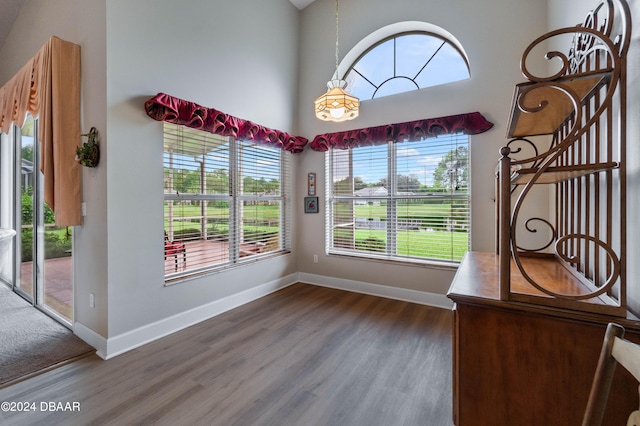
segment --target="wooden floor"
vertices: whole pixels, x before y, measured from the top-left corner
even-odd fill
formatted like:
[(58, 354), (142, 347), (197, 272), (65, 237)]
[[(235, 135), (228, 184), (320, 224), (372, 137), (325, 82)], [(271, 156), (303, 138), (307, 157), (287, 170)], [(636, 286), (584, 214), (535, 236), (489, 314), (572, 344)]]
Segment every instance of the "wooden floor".
[[(449, 310), (302, 284), (296, 284), (273, 294), (107, 361), (93, 356), (0, 390), (0, 402), (34, 403), (35, 412), (6, 412), (4, 405), (0, 412), (0, 424), (128, 425), (136, 424), (179, 425), (385, 425), (451, 425), (451, 346), (452, 314)], [(55, 408), (79, 407), (79, 411), (47, 411), (41, 409), (53, 407), (48, 403), (63, 403)]]

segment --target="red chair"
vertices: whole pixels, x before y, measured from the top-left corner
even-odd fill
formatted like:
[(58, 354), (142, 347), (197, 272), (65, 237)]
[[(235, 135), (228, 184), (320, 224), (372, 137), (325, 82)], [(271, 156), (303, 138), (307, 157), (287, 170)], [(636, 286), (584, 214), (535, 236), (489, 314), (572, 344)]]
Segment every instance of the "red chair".
[(166, 232), (165, 231), (164, 252), (164, 259), (166, 260), (168, 256), (174, 256), (175, 262), (175, 270), (178, 271), (178, 255), (182, 253), (183, 259), (183, 266), (186, 266), (186, 248), (184, 243), (170, 241)]

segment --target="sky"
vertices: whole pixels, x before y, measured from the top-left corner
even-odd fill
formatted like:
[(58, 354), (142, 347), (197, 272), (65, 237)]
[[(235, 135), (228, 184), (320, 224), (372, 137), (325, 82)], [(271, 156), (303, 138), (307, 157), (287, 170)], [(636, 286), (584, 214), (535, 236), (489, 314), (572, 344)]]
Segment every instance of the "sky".
[(384, 41), (373, 48), (357, 61), (349, 72), (344, 77), (348, 84), (346, 90), (363, 101), (404, 92), (447, 83), (469, 78), (469, 71), (466, 62), (458, 50), (441, 38), (427, 34), (408, 34)]
[[(461, 134), (445, 135), (414, 142), (395, 143), (396, 151), (396, 174), (414, 177), (424, 185), (434, 185), (433, 174), (443, 157), (450, 151), (459, 146), (468, 146), (468, 136)], [(371, 185), (375, 184), (383, 178), (387, 178), (388, 172), (387, 156), (388, 144), (369, 147), (362, 147), (352, 151), (354, 167), (353, 172), (354, 176), (362, 178), (365, 183)], [(348, 151), (332, 150), (334, 157), (333, 182), (347, 178), (349, 169), (348, 164), (349, 155)]]

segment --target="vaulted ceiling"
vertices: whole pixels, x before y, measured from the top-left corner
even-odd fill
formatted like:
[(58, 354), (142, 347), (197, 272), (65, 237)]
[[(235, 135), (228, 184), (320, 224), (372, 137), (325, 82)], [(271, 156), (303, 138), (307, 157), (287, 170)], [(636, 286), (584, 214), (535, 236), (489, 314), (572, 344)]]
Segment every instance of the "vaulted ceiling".
[(10, 31), (22, 5), (24, 2), (24, 0), (0, 0), (0, 48), (4, 45), (6, 39)]
[[(21, 7), (25, 0), (0, 0), (0, 48), (4, 45), (6, 39), (17, 17)], [(315, 0), (290, 0), (290, 2), (300, 10), (301, 10), (310, 4)]]

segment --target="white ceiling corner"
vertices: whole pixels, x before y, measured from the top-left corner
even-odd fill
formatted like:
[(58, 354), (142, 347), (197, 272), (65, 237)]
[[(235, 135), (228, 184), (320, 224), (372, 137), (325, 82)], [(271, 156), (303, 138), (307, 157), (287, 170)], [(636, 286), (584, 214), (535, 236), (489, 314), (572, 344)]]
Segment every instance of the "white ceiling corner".
[(16, 18), (17, 18), (21, 7), (25, 0), (0, 0), (0, 48), (3, 46)]
[(315, 0), (290, 0), (290, 2), (300, 10), (304, 9), (307, 6), (313, 2)]

